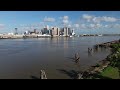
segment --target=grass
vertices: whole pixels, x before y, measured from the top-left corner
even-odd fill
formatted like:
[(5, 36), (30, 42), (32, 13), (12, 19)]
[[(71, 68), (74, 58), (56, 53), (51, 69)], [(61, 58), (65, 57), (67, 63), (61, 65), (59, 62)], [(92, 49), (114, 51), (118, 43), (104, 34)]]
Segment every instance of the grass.
[(101, 75), (109, 78), (115, 79), (119, 79), (119, 75), (118, 68), (114, 68), (110, 66), (108, 66), (102, 73), (101, 71)]

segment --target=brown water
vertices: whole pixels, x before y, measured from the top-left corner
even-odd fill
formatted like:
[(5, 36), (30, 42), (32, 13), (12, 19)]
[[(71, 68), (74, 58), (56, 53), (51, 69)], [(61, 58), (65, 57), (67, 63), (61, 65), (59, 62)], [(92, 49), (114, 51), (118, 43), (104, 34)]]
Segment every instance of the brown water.
[[(71, 71), (73, 73), (75, 72), (71, 70), (77, 70), (82, 71), (86, 69), (91, 65), (93, 65), (97, 63), (99, 61), (103, 59), (108, 55), (110, 51), (107, 49), (101, 49), (97, 52), (93, 52), (92, 55), (89, 55), (88, 52), (88, 47), (91, 47), (96, 44), (100, 43), (114, 40), (118, 40), (120, 37), (120, 36), (104, 36), (102, 37), (80, 37), (62, 38), (63, 37), (57, 38), (38, 38), (28, 39), (1, 39), (0, 42), (0, 79), (26, 79), (39, 78), (40, 74), (40, 70), (43, 69), (46, 71), (47, 77), (49, 79), (68, 79), (72, 77), (71, 75)], [(79, 52), (80, 56), (80, 63), (77, 65), (73, 62), (74, 54), (77, 52)]]

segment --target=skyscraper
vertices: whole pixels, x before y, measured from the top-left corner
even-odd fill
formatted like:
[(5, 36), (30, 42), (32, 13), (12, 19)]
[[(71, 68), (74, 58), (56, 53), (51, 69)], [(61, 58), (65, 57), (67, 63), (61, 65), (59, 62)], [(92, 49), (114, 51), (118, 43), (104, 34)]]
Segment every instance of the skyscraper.
[(53, 27), (52, 30), (52, 35), (55, 36), (59, 36), (60, 34), (60, 28), (56, 27)]
[(15, 28), (15, 35), (18, 34), (18, 28)]
[(60, 28), (57, 28), (57, 35), (60, 36)]
[(64, 36), (69, 36), (68, 32), (68, 28), (66, 26), (64, 29)]

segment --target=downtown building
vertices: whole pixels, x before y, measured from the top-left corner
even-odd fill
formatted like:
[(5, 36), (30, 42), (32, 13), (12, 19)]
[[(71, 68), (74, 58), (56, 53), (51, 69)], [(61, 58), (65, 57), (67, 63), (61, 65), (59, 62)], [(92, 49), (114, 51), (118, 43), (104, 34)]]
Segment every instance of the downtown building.
[(50, 35), (53, 36), (60, 36), (60, 28), (58, 27), (52, 27), (50, 30)]
[(56, 27), (57, 26), (49, 28), (49, 26), (47, 26), (43, 28), (40, 33), (42, 34), (40, 35), (45, 35), (43, 34), (54, 36), (52, 37), (59, 36), (67, 36), (65, 37), (73, 35), (74, 31), (70, 28), (66, 27), (62, 28)]
[(65, 37), (70, 36), (72, 35), (72, 32), (70, 28), (66, 27), (64, 27), (63, 30), (63, 36), (67, 36)]

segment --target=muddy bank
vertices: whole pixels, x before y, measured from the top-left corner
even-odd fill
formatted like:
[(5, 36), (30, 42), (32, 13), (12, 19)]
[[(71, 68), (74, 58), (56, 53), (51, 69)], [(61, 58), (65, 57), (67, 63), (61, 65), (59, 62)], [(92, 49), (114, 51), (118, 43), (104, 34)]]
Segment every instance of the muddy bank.
[[(91, 79), (90, 78), (95, 76), (96, 75), (101, 72), (110, 65), (111, 61), (110, 63), (109, 56), (110, 58), (112, 54), (109, 55), (103, 60), (99, 62), (95, 65), (90, 67), (91, 68), (87, 68), (89, 69), (85, 71), (78, 74), (77, 77), (78, 75), (77, 79), (89, 79), (87, 78)], [(114, 44), (120, 44), (120, 40), (117, 40), (113, 41), (100, 44), (95, 45), (94, 48), (94, 49), (103, 48), (101, 47), (111, 48), (112, 49), (111, 45)], [(100, 79), (99, 77), (98, 79)]]

